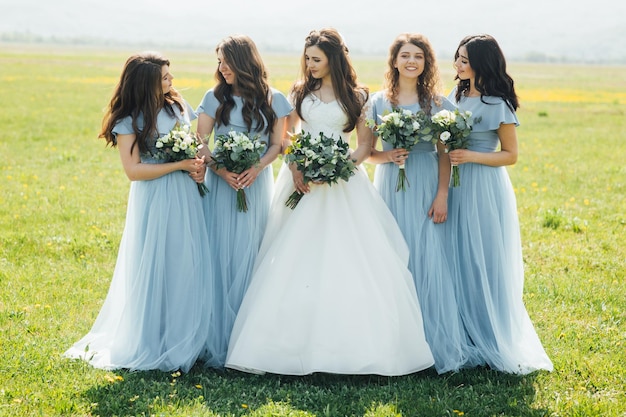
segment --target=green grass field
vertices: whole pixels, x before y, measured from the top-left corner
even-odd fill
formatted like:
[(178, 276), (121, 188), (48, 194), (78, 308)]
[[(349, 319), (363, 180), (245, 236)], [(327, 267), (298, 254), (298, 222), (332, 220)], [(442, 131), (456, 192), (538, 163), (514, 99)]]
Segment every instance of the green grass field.
[[(556, 370), (518, 377), (478, 368), (441, 376), (429, 371), (403, 377), (313, 375), (304, 377), (259, 376), (194, 368), (189, 374), (153, 372), (107, 372), (61, 357), (62, 352), (90, 329), (109, 286), (123, 227), (129, 183), (121, 167), (117, 150), (107, 148), (97, 137), (102, 115), (129, 51), (0, 45), (0, 174), (0, 416), (332, 416), (626, 416), (626, 237), (626, 80), (623, 67), (508, 64), (521, 98), (518, 163), (508, 169), (518, 197), (526, 276), (524, 297), (528, 311)], [(210, 50), (193, 53), (164, 51), (171, 59), (175, 85), (194, 107), (212, 84), (216, 58)], [(265, 56), (273, 85), (285, 92), (298, 74), (299, 56)], [(360, 79), (374, 91), (380, 88), (386, 57), (353, 57)], [(447, 92), (453, 84), (451, 61), (440, 62)]]

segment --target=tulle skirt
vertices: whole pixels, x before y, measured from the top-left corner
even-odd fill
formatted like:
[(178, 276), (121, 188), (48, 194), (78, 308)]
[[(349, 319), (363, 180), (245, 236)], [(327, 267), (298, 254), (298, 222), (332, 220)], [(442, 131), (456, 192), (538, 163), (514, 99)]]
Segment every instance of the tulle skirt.
[(210, 312), (208, 300), (212, 299), (212, 270), (209, 241), (202, 209), (202, 202), (195, 183), (184, 172), (175, 172), (154, 180), (131, 182), (125, 227), (111, 284), (104, 303), (90, 332), (65, 352), (65, 357), (86, 359), (94, 367), (106, 369), (152, 370), (156, 369), (166, 371), (177, 370), (188, 371), (202, 352), (210, 329)]
[(248, 372), (299, 375), (315, 373), (402, 375), (422, 370), (433, 365), (433, 357), (425, 338), (421, 313), (412, 277), (407, 267), (408, 249), (391, 214), (362, 169), (347, 182), (343, 181), (332, 185), (311, 185), (311, 192), (305, 195), (293, 211), (283, 205), (294, 189), (290, 170), (284, 164), (278, 177), (269, 223), (250, 286), (246, 294), (233, 328), (226, 366)]
[(447, 223), (448, 239), (451, 248), (453, 276), (459, 308), (465, 330), (471, 343), (468, 364), (472, 366), (483, 365), (509, 373), (526, 374), (539, 369), (552, 370), (553, 366), (545, 352), (537, 335), (522, 300), (524, 274), (520, 234), (515, 195), (505, 168), (468, 163), (459, 166), (461, 186), (451, 188), (449, 194), (449, 219)]
[(266, 226), (274, 186), (272, 167), (268, 166), (259, 175), (253, 184), (245, 190), (248, 207), (248, 212), (238, 212), (237, 207), (236, 192), (228, 184), (209, 169), (206, 176), (206, 183), (210, 191), (204, 201), (205, 216), (209, 232), (209, 238), (212, 243), (211, 251), (204, 254), (212, 258), (216, 283), (214, 296), (212, 300), (212, 315), (211, 332), (207, 340), (207, 348), (203, 359), (207, 366), (219, 368), (224, 366), (231, 332), (234, 321), (249, 283), (252, 271)]
[(437, 193), (438, 181), (438, 158), (436, 152), (412, 151), (404, 166), (408, 182), (405, 191), (396, 191), (396, 182), (398, 177), (399, 167), (391, 163), (377, 165), (374, 180), (375, 186), (397, 221), (409, 248), (409, 268), (413, 276), (423, 315), (426, 338), (431, 348), (435, 361), (435, 367), (439, 373), (458, 370), (463, 367), (467, 359), (465, 337), (462, 327), (448, 261), (448, 251), (444, 224), (436, 224), (427, 215)]

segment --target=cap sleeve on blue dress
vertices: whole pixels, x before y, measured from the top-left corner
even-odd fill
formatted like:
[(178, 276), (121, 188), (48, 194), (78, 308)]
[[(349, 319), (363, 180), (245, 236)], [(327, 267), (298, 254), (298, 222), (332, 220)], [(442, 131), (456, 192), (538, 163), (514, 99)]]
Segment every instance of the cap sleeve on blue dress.
[(135, 134), (132, 125), (132, 116), (127, 116), (122, 119), (118, 120), (112, 130), (113, 134), (116, 138), (118, 134), (122, 135), (129, 134)]
[(272, 89), (272, 108), (276, 114), (277, 118), (281, 118), (286, 116), (293, 110), (293, 106), (291, 105), (289, 101), (283, 93), (273, 88)]
[(185, 100), (184, 102), (186, 107), (186, 114), (188, 115), (189, 121), (193, 121), (193, 120), (197, 119), (198, 116), (196, 112), (190, 104)]
[(214, 119), (215, 118), (217, 109), (219, 105), (219, 102), (215, 96), (212, 88), (211, 90), (207, 91), (204, 96), (200, 104), (196, 110), (197, 114), (205, 113), (206, 114)]
[(371, 102), (370, 108), (366, 117), (371, 120), (373, 120), (378, 125), (381, 121), (380, 117), (387, 111), (391, 112), (392, 108), (389, 102), (385, 97), (385, 90), (374, 93), (370, 98)]
[(482, 131), (497, 130), (501, 124), (514, 124), (519, 127), (519, 121), (515, 113), (502, 98), (490, 96), (476, 97), (468, 98), (463, 96), (458, 103), (455, 96), (456, 92), (456, 86), (448, 96), (449, 100), (457, 105), (460, 111), (471, 111), (474, 118), (480, 118), (479, 122), (474, 122), (473, 131)]
[[(497, 130), (501, 124), (515, 124), (515, 126), (519, 126), (519, 121), (515, 112), (512, 111), (503, 99), (496, 97), (483, 97), (484, 102), (489, 103), (485, 105), (478, 99), (477, 101), (482, 103), (483, 105), (482, 111), (480, 112), (481, 120), (474, 124), (474, 130), (478, 131)], [(479, 114), (473, 113), (477, 116)]]
[(453, 111), (456, 109), (456, 105), (451, 101), (447, 98), (443, 96), (439, 96), (438, 99), (440, 101), (440, 105), (439, 106), (435, 103), (433, 103), (433, 113), (442, 109), (447, 109), (445, 110)]

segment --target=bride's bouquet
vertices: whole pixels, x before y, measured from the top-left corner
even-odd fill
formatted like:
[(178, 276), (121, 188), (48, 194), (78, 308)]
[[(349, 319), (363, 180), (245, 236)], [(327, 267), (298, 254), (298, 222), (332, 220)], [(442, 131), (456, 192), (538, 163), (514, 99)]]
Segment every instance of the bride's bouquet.
[[(156, 150), (153, 156), (158, 159), (170, 162), (177, 162), (182, 160), (195, 158), (199, 150), (203, 145), (199, 143), (196, 136), (190, 133), (190, 126), (183, 124), (177, 122), (169, 133), (157, 139), (155, 144)], [(204, 197), (209, 190), (203, 181), (202, 183), (196, 183), (201, 196)]]
[[(355, 172), (356, 164), (350, 157), (348, 144), (342, 140), (336, 141), (333, 137), (329, 137), (320, 132), (318, 136), (312, 136), (307, 132), (302, 132), (292, 136), (292, 143), (285, 151), (285, 162), (295, 164), (298, 170), (302, 172), (305, 184), (311, 182), (332, 184), (342, 180), (347, 181)], [(290, 195), (284, 205), (294, 210), (303, 195), (296, 190)]]
[[(442, 144), (446, 146), (446, 152), (458, 149), (465, 149), (469, 146), (467, 138), (472, 130), (473, 123), (478, 123), (480, 118), (473, 120), (471, 111), (460, 112), (457, 108), (453, 111), (443, 109), (432, 116), (433, 128), (435, 132), (435, 137), (439, 139)], [(458, 166), (454, 165), (452, 168), (452, 177), (453, 187), (460, 186), (460, 176)]]
[[(414, 113), (405, 109), (393, 108), (391, 112), (387, 111), (382, 115), (377, 115), (381, 122), (377, 124), (372, 120), (368, 120), (368, 125), (375, 128), (374, 134), (386, 142), (392, 145), (393, 148), (402, 148), (409, 152), (424, 136), (430, 134), (430, 123), (424, 123), (423, 112)], [(406, 176), (405, 165), (401, 163), (399, 170), (396, 186), (396, 191), (406, 191), (406, 186), (410, 186)]]
[[(238, 174), (259, 163), (260, 159), (266, 148), (266, 143), (259, 141), (259, 134), (251, 138), (248, 134), (241, 132), (231, 131), (227, 134), (219, 135), (214, 138), (215, 145), (212, 154), (212, 159), (215, 161), (217, 170), (223, 167), (229, 171)], [(237, 192), (237, 209), (241, 212), (247, 212), (248, 208), (247, 201), (244, 189), (240, 188)]]

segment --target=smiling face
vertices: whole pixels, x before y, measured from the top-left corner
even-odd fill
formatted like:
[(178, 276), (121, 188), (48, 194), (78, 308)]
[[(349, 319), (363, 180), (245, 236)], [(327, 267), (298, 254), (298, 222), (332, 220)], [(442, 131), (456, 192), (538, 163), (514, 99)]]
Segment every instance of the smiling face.
[(222, 76), (225, 80), (227, 84), (231, 85), (235, 85), (236, 81), (236, 75), (231, 69), (229, 65), (226, 61), (221, 51), (218, 51), (217, 55), (218, 63), (218, 69)]
[(312, 77), (318, 79), (322, 79), (330, 75), (330, 69), (328, 63), (328, 59), (325, 53), (319, 47), (314, 45), (309, 47), (305, 49), (305, 59), (306, 67), (311, 74)]
[(425, 66), (425, 55), (423, 50), (417, 46), (411, 43), (406, 43), (401, 47), (396, 56), (394, 67), (398, 70), (400, 77), (411, 78), (416, 78), (423, 73)]
[(461, 45), (458, 50), (458, 56), (454, 63), (458, 76), (460, 80), (473, 80), (475, 77), (475, 73), (470, 64), (470, 63), (466, 47)]
[(167, 94), (171, 89), (173, 84), (172, 81), (174, 77), (173, 76), (169, 71), (169, 66), (164, 64), (161, 68), (161, 72), (162, 88), (163, 94)]

